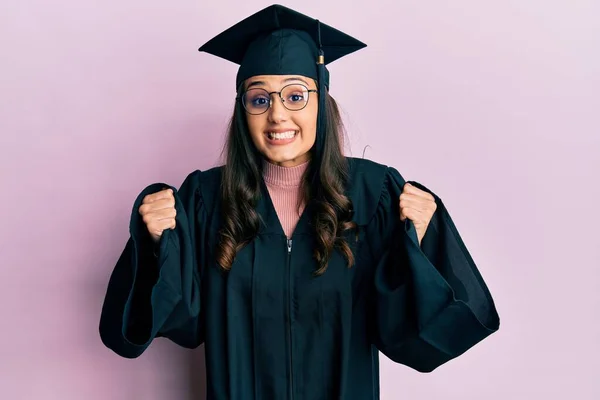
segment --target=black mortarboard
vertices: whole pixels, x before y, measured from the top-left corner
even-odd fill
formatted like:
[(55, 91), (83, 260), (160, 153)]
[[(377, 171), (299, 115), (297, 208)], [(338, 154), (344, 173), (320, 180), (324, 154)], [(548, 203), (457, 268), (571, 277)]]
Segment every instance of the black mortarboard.
[(300, 75), (315, 79), (319, 85), (319, 114), (317, 130), (317, 150), (321, 153), (323, 144), (323, 135), (325, 131), (325, 93), (329, 86), (329, 74), (325, 65), (366, 46), (365, 44), (350, 36), (317, 20), (280, 5), (272, 5), (246, 18), (218, 35), (199, 48), (199, 50), (225, 59), (240, 65), (236, 79), (236, 89), (247, 78), (257, 75)]

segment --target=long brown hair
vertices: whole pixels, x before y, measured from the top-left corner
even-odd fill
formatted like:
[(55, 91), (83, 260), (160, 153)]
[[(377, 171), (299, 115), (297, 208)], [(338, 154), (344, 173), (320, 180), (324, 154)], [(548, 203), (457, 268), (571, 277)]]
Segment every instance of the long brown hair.
[[(323, 274), (327, 267), (327, 263), (335, 247), (339, 249), (345, 257), (350, 268), (354, 263), (353, 254), (347, 242), (341, 235), (344, 231), (356, 228), (356, 224), (350, 221), (352, 216), (352, 203), (344, 193), (348, 178), (348, 165), (343, 153), (343, 125), (338, 106), (334, 99), (327, 92), (326, 105), (326, 113), (327, 125), (324, 142), (323, 156), (316, 160), (313, 152), (309, 165), (302, 179), (301, 190), (305, 204), (313, 203), (314, 213), (312, 224), (316, 240), (314, 255), (319, 267), (315, 274)], [(221, 188), (221, 208), (224, 223), (220, 231), (220, 242), (217, 249), (217, 262), (225, 271), (230, 269), (237, 252), (255, 237), (259, 229), (260, 217), (254, 208), (261, 194), (260, 187), (262, 176), (262, 156), (253, 144), (246, 122), (245, 112), (239, 101), (236, 101), (233, 115), (230, 121), (224, 151), (225, 160)]]

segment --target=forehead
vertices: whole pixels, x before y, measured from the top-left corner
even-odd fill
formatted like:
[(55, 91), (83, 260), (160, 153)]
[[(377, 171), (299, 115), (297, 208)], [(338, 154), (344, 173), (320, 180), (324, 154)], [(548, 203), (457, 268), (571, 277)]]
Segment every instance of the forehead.
[(253, 87), (278, 88), (290, 83), (303, 83), (307, 86), (314, 86), (315, 84), (312, 78), (300, 75), (257, 75), (247, 79), (245, 82), (245, 87), (247, 88), (251, 86)]

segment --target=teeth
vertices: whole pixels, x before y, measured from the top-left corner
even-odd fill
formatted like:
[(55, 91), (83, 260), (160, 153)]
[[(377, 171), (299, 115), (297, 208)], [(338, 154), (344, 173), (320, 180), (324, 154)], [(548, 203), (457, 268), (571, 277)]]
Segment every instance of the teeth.
[(289, 139), (294, 137), (296, 133), (295, 131), (289, 131), (285, 132), (279, 133), (270, 132), (268, 133), (268, 137), (273, 140)]

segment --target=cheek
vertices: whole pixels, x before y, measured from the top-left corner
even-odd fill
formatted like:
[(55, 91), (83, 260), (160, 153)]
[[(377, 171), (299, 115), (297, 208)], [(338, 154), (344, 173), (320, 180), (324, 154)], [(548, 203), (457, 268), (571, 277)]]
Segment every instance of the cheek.
[(304, 139), (314, 140), (316, 136), (317, 114), (317, 107), (315, 106), (306, 110), (307, 112), (302, 114), (301, 118), (298, 119), (297, 123), (300, 127), (303, 133)]
[(263, 130), (264, 132), (264, 121), (256, 116), (246, 118), (248, 127), (253, 143), (258, 146), (264, 139)]

